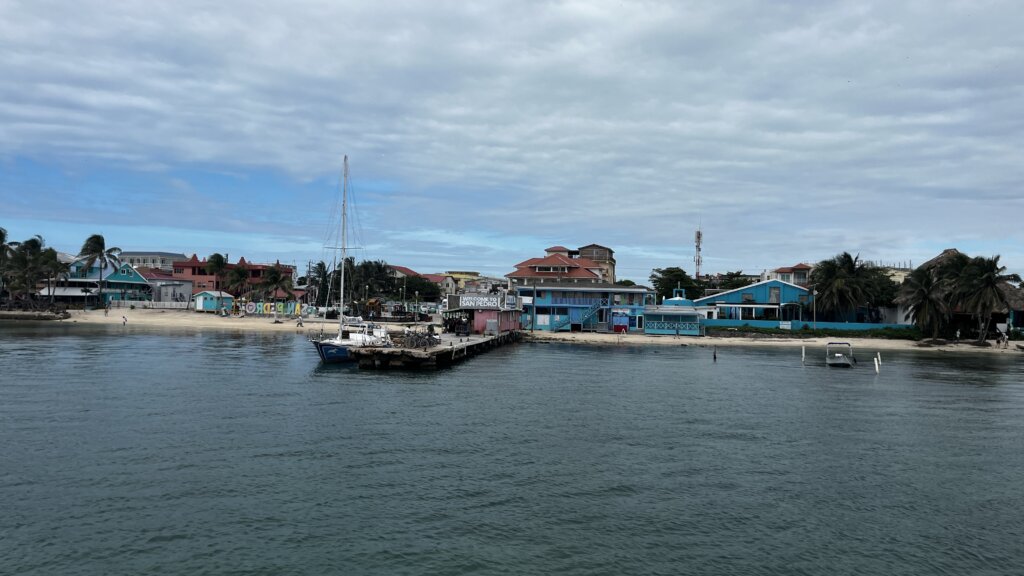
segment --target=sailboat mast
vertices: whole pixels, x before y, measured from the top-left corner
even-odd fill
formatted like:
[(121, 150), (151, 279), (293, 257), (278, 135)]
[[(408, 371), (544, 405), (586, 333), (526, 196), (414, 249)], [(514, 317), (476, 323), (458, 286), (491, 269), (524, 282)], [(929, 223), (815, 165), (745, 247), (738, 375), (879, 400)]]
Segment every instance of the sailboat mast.
[(343, 336), (344, 311), (345, 307), (344, 299), (345, 293), (345, 271), (347, 260), (347, 198), (348, 170), (347, 155), (345, 155), (343, 165), (343, 188), (342, 207), (341, 230), (341, 249), (342, 253), (341, 264), (340, 289), (339, 330), (339, 339)]

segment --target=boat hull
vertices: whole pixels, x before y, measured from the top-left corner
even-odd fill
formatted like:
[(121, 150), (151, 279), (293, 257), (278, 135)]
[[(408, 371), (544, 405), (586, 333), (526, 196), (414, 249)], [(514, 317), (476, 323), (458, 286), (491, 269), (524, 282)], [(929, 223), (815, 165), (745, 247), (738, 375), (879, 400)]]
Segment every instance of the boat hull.
[(348, 345), (338, 343), (329, 341), (312, 341), (323, 363), (343, 363), (352, 362), (356, 359), (349, 354)]
[(826, 364), (828, 367), (845, 368), (853, 368), (853, 362), (850, 358), (842, 357), (838, 358), (830, 358), (826, 359)]

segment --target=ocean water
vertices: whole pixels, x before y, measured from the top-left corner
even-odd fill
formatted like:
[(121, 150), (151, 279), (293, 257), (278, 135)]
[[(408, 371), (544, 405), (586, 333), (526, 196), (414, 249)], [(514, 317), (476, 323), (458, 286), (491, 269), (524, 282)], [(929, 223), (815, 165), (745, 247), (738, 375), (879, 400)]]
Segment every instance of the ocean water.
[(799, 351), (719, 348), (717, 363), (708, 348), (675, 346), (654, 348), (521, 344), (499, 349), (444, 371), (416, 373), (362, 371), (348, 367), (323, 367), (301, 336), (4, 325), (0, 325), (0, 563), (5, 574), (702, 574), (1014, 574), (1024, 566), (1024, 363), (1016, 357), (964, 357), (884, 353), (881, 375), (864, 362), (851, 370), (826, 369), (818, 350), (802, 366)]

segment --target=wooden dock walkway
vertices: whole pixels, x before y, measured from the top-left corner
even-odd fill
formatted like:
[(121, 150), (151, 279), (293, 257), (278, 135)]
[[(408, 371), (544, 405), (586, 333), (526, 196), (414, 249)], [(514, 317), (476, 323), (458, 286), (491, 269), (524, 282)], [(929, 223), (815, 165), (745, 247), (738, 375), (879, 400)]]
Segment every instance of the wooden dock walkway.
[(375, 369), (402, 369), (441, 368), (521, 339), (521, 333), (516, 330), (493, 335), (484, 335), (456, 336), (452, 334), (441, 334), (441, 344), (428, 348), (407, 348), (399, 346), (385, 347), (349, 347), (349, 354), (357, 359), (360, 368)]

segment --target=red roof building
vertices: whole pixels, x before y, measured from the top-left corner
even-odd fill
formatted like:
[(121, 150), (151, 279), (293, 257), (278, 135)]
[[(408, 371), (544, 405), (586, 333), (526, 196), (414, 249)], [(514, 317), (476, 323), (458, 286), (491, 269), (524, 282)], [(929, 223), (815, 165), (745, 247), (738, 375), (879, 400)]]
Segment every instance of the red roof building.
[[(172, 276), (177, 279), (192, 281), (192, 294), (208, 290), (220, 290), (230, 292), (216, 276), (208, 273), (206, 267), (208, 263), (206, 258), (200, 260), (195, 253), (189, 260), (174, 262)], [(245, 267), (248, 272), (250, 290), (254, 290), (264, 281), (267, 271), (272, 268), (277, 267), (294, 282), (296, 278), (296, 272), (295, 267), (277, 262), (273, 264), (257, 264), (249, 263), (242, 256), (236, 264), (228, 263), (226, 267), (228, 271), (236, 267)], [(278, 289), (277, 293), (269, 296), (273, 298), (286, 298), (290, 297), (283, 291)], [(301, 297), (305, 291), (292, 289), (293, 297)]]
[(516, 270), (506, 275), (514, 284), (526, 284), (531, 283), (535, 280), (544, 281), (566, 281), (580, 283), (598, 283), (607, 282), (604, 269), (601, 265), (586, 258), (571, 258), (560, 253), (553, 253), (548, 249), (549, 254), (542, 258), (533, 258), (515, 265)]
[(421, 275), (411, 269), (407, 267), (394, 265), (388, 265), (389, 271), (392, 277), (396, 278), (413, 277), (417, 277)]
[(788, 267), (783, 267), (773, 270), (766, 279), (775, 279), (800, 286), (806, 286), (809, 282), (810, 273), (813, 267), (805, 263), (800, 263), (796, 265)]

